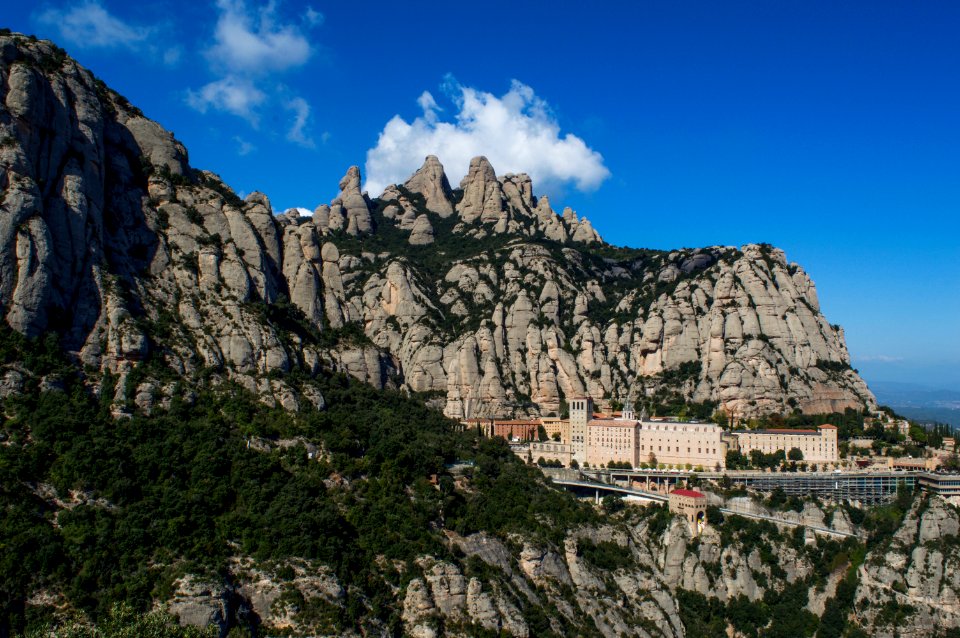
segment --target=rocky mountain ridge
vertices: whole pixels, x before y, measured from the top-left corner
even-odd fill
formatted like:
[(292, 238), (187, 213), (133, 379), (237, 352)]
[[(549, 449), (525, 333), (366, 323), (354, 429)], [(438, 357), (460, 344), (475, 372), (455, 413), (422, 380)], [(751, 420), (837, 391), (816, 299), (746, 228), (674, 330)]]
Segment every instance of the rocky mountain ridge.
[[(516, 536), (510, 543), (483, 532), (464, 537), (449, 531), (446, 538), (453, 557), (423, 556), (407, 567), (406, 586), (394, 588), (404, 635), (424, 638), (477, 635), (478, 629), (526, 638), (547, 630), (559, 635), (666, 637), (729, 635), (735, 637), (758, 635), (835, 635), (831, 608), (843, 604), (844, 623), (872, 636), (926, 637), (960, 629), (956, 577), (958, 509), (938, 497), (917, 499), (891, 541), (868, 552), (862, 565), (850, 564), (857, 547), (796, 528), (745, 521), (717, 522), (695, 538), (685, 522), (656, 509), (629, 511), (607, 526), (572, 529), (558, 546)], [(175, 593), (167, 608), (184, 623), (228, 626), (238, 607), (246, 606), (260, 618), (266, 630), (287, 629), (298, 635), (335, 630), (302, 611), (316, 605), (332, 610), (343, 605), (344, 590), (323, 566), (296, 560), (287, 568), (295, 577), (278, 577), (281, 566), (256, 568), (236, 562), (237, 581), (233, 585), (188, 574), (175, 583)], [(862, 527), (851, 523), (845, 509), (807, 503), (799, 518), (806, 522), (864, 534)], [(912, 558), (902, 555), (904, 540), (914, 546)], [(697, 601), (712, 601), (718, 607), (697, 609)], [(845, 580), (852, 600), (840, 602)], [(711, 608), (714, 615), (696, 618)], [(233, 611), (224, 601), (235, 600)]]
[[(275, 214), (266, 195), (255, 192), (242, 201), (213, 173), (192, 169), (184, 145), (52, 44), (13, 34), (0, 36), (0, 208), (0, 307), (9, 326), (29, 336), (55, 330), (85, 368), (121, 376), (114, 399), (119, 410), (144, 409), (170, 398), (163, 369), (183, 377), (233, 380), (272, 403), (296, 410), (305, 400), (319, 406), (323, 398), (283, 374), (295, 369), (314, 375), (323, 367), (341, 370), (378, 387), (394, 386), (425, 394), (452, 417), (560, 413), (567, 397), (589, 394), (599, 403), (623, 400), (631, 393), (651, 403), (696, 402), (742, 416), (784, 411), (827, 412), (875, 406), (873, 396), (850, 365), (842, 330), (822, 317), (813, 281), (780, 250), (764, 245), (659, 251), (614, 248), (604, 242), (588, 220), (568, 208), (555, 213), (547, 197), (535, 197), (527, 174), (497, 176), (487, 159), (475, 158), (457, 190), (452, 188), (438, 159), (430, 156), (410, 179), (374, 198), (362, 192), (360, 171), (352, 166), (340, 183), (340, 195), (308, 217)], [(16, 391), (17, 371), (8, 370), (3, 388)]]

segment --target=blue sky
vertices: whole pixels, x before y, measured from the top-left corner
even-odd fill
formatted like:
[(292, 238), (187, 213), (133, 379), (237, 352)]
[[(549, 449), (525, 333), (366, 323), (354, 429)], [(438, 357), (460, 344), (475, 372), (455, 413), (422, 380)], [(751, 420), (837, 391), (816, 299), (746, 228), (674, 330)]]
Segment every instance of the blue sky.
[(590, 6), (575, 2), (367, 3), (143, 0), (55, 1), (7, 4), (5, 26), (54, 40), (187, 144), (193, 165), (220, 173), (238, 192), (262, 190), (279, 210), (328, 202), (347, 167), (358, 163), (374, 186), (397, 178), (434, 146), (456, 184), (471, 153), (487, 153), (498, 172), (527, 170), (558, 210), (567, 204), (589, 217), (608, 242), (658, 248), (767, 241), (782, 248), (813, 275), (827, 319), (844, 326), (854, 363), (869, 380), (906, 381), (960, 390), (960, 2), (624, 2)]

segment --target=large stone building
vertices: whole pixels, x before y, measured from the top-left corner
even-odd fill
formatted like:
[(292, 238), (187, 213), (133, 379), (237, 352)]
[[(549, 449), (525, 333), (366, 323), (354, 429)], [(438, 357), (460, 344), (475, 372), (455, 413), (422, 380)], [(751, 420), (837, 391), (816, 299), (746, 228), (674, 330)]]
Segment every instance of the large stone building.
[(600, 419), (592, 419), (588, 422), (587, 433), (586, 460), (592, 468), (602, 465), (608, 465), (613, 462), (620, 463), (628, 463), (634, 468), (638, 462), (637, 454), (638, 448), (637, 430), (640, 423), (634, 420), (604, 418)]
[(782, 449), (786, 454), (793, 448), (799, 449), (803, 455), (803, 461), (819, 463), (835, 463), (839, 461), (838, 438), (838, 429), (832, 425), (820, 425), (817, 430), (781, 429), (748, 430), (732, 432), (737, 440), (737, 446), (742, 454), (747, 455), (754, 449), (769, 455)]
[[(727, 450), (738, 450), (746, 456), (754, 449), (768, 455), (781, 450), (787, 455), (793, 447), (799, 449), (805, 461), (812, 463), (835, 463), (839, 461), (837, 427), (830, 425), (819, 426), (818, 430), (780, 429), (726, 431), (714, 423), (673, 421), (643, 416), (637, 420), (631, 406), (609, 416), (595, 413), (592, 398), (578, 397), (570, 401), (569, 419), (548, 417), (537, 420), (475, 419), (463, 421), (464, 427), (475, 428), (485, 436), (501, 436), (509, 441), (533, 441), (529, 448), (529, 457), (534, 460), (559, 461), (568, 467), (574, 459), (580, 467), (607, 467), (612, 463), (622, 464), (627, 463), (636, 468), (642, 465), (713, 471), (725, 468)], [(539, 441), (541, 427), (545, 432), (549, 441)]]
[(727, 444), (723, 439), (723, 429), (714, 423), (704, 423), (643, 420), (640, 424), (638, 434), (638, 462), (684, 467), (701, 468), (707, 471), (725, 467)]
[(578, 398), (570, 402), (570, 429), (572, 454), (580, 465), (589, 464), (592, 468), (611, 463), (628, 463), (635, 468), (642, 463), (708, 469), (724, 468), (727, 447), (722, 437), (723, 430), (713, 423), (691, 423), (633, 418), (633, 411), (628, 405), (619, 418), (594, 418), (592, 402), (589, 398)]

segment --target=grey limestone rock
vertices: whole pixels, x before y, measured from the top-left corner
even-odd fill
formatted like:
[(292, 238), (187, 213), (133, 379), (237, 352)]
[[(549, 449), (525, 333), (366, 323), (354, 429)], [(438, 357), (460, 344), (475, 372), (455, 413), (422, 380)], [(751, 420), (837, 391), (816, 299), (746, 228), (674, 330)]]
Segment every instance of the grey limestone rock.
[(423, 195), (426, 202), (427, 209), (443, 217), (448, 217), (454, 213), (451, 189), (442, 165), (436, 156), (431, 155), (426, 157), (423, 165), (404, 185), (409, 191)]

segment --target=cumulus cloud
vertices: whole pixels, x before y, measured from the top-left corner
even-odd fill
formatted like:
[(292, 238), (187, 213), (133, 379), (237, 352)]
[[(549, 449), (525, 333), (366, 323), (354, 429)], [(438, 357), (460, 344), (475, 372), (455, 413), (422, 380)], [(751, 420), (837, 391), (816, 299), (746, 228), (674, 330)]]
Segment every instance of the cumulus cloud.
[(278, 24), (275, 4), (271, 2), (254, 14), (250, 13), (242, 0), (218, 0), (217, 6), (220, 11), (214, 34), (214, 44), (206, 53), (212, 65), (237, 73), (258, 74), (285, 70), (303, 65), (310, 57), (312, 50), (309, 42), (299, 27), (293, 24)]
[(259, 89), (248, 79), (243, 79), (233, 76), (229, 76), (222, 79), (209, 83), (197, 91), (188, 91), (187, 98), (188, 105), (200, 112), (205, 114), (210, 108), (234, 114), (246, 120), (256, 127), (259, 121), (257, 109), (266, 100), (267, 95)]
[(269, 2), (258, 10), (252, 10), (244, 0), (217, 0), (218, 17), (213, 34), (213, 43), (203, 54), (216, 78), (197, 90), (188, 91), (186, 98), (189, 105), (202, 113), (217, 110), (237, 115), (257, 128), (262, 116), (280, 117), (284, 110), (291, 112), (293, 117), (285, 139), (305, 147), (313, 147), (314, 143), (309, 131), (311, 109), (309, 103), (280, 82), (279, 75), (303, 66), (314, 53), (304, 28), (313, 28), (322, 24), (324, 15), (308, 6), (298, 21), (282, 21), (275, 2)]
[(160, 40), (170, 40), (162, 32), (166, 30), (163, 25), (143, 26), (128, 23), (109, 12), (99, 0), (87, 0), (78, 4), (62, 8), (48, 8), (35, 17), (38, 22), (56, 28), (61, 39), (79, 48), (124, 48), (149, 55), (169, 66), (174, 65), (180, 60), (180, 45), (160, 45)]
[(374, 148), (368, 149), (366, 162), (367, 190), (377, 194), (390, 184), (402, 182), (421, 165), (425, 156), (431, 154), (439, 157), (452, 181), (467, 173), (471, 157), (484, 154), (499, 173), (527, 172), (540, 188), (572, 182), (581, 191), (595, 190), (610, 174), (601, 155), (587, 146), (581, 138), (569, 133), (562, 134), (558, 122), (545, 101), (537, 96), (532, 88), (514, 79), (507, 93), (499, 97), (487, 92), (460, 85), (450, 78), (444, 87), (457, 110), (451, 120), (440, 119), (442, 111), (432, 93), (426, 91), (416, 100), (423, 114), (409, 123), (397, 114), (385, 125)]

